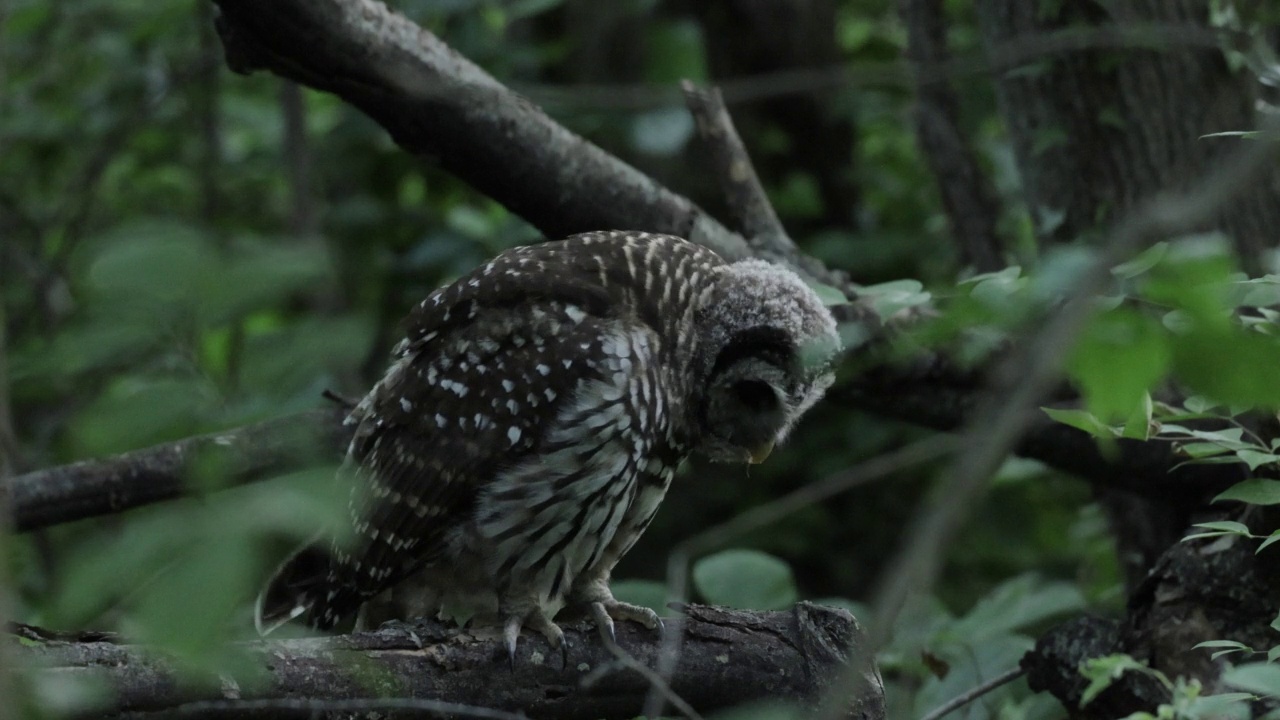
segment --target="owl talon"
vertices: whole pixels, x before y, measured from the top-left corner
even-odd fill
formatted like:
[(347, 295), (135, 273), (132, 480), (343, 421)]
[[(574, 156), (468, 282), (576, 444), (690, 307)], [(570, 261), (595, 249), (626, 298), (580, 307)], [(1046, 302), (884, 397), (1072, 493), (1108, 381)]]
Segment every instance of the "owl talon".
[(615, 625), (603, 602), (594, 602), (590, 604), (590, 613), (599, 631), (606, 641), (608, 643), (616, 644), (616, 636)]
[(504, 642), (508, 655), (510, 670), (514, 673), (516, 666), (516, 656), (517, 644), (522, 624), (522, 620), (517, 616), (513, 616), (506, 621), (503, 634)]

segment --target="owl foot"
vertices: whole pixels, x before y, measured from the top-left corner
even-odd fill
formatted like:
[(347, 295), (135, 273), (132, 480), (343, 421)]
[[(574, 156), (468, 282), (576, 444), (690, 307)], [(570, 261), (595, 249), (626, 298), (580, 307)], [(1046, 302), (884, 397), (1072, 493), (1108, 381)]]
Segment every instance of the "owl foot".
[(509, 660), (510, 669), (513, 673), (515, 669), (517, 643), (522, 627), (526, 626), (544, 636), (553, 649), (559, 649), (561, 657), (561, 670), (568, 667), (568, 642), (561, 628), (544, 615), (541, 611), (536, 610), (526, 616), (514, 615), (508, 617), (504, 625), (503, 637)]
[(616, 644), (616, 638), (614, 620), (628, 620), (640, 623), (650, 629), (658, 629), (660, 636), (664, 633), (665, 628), (660, 617), (650, 608), (623, 602), (610, 598), (606, 600), (593, 601), (589, 605), (589, 611), (598, 629), (607, 642)]

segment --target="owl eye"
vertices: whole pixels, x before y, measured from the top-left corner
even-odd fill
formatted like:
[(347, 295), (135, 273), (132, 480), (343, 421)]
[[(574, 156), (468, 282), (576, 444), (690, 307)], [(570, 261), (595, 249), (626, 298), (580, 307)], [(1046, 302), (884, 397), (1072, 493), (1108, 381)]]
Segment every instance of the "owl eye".
[(733, 384), (733, 392), (741, 404), (753, 411), (766, 411), (777, 406), (777, 397), (774, 391), (767, 383), (757, 380), (744, 380)]

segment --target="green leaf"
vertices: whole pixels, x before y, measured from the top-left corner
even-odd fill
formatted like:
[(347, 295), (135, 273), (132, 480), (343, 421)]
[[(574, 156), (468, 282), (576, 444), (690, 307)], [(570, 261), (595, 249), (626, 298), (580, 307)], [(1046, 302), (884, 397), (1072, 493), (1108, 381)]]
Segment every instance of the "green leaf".
[(1025, 574), (1004, 582), (978, 601), (970, 612), (946, 631), (946, 635), (962, 639), (966, 642), (975, 642), (981, 639), (1014, 632), (1053, 617), (1081, 610), (1087, 603), (1076, 585), (1064, 582), (1046, 582), (1034, 574)]
[(1251, 470), (1256, 470), (1259, 466), (1275, 463), (1280, 461), (1280, 455), (1249, 449), (1236, 450), (1237, 457), (1248, 465)]
[(1189, 437), (1205, 440), (1225, 449), (1247, 448), (1255, 446), (1242, 442), (1243, 430), (1237, 427), (1233, 427), (1215, 431), (1209, 431), (1192, 429), (1170, 422), (1162, 425), (1160, 435), (1164, 437)]
[(707, 602), (744, 609), (769, 610), (783, 609), (794, 604), (798, 596), (791, 570), (785, 562), (773, 556), (757, 550), (735, 549), (717, 553), (701, 559), (694, 565), (692, 573), (694, 587)]
[(957, 284), (961, 285), (970, 284), (976, 285), (987, 282), (996, 281), (1007, 286), (1021, 277), (1022, 273), (1021, 267), (1014, 265), (1005, 268), (999, 271), (977, 274), (962, 280)]
[[(1256, 553), (1260, 553), (1260, 552), (1276, 542), (1280, 542), (1280, 530), (1276, 530), (1271, 533), (1271, 535), (1267, 536), (1259, 546), (1256, 551)], [(1280, 630), (1280, 628), (1276, 629)]]
[(1127, 419), (1140, 409), (1149, 389), (1164, 377), (1171, 363), (1171, 354), (1165, 332), (1155, 320), (1124, 307), (1101, 314), (1093, 319), (1068, 358), (1068, 372), (1082, 390), (1087, 408), (1100, 420), (1108, 423)]
[(1244, 644), (1236, 641), (1226, 640), (1213, 640), (1199, 643), (1191, 649), (1221, 649), (1211, 654), (1211, 660), (1215, 660), (1224, 655), (1238, 652), (1245, 653), (1252, 653), (1254, 649)]
[(1131, 259), (1112, 268), (1112, 274), (1121, 279), (1131, 279), (1145, 273), (1157, 265), (1167, 254), (1170, 245), (1166, 242), (1159, 242)]
[(1280, 504), (1280, 481), (1265, 479), (1249, 479), (1239, 483), (1215, 497), (1213, 502), (1226, 501), (1236, 501), (1258, 505), (1273, 505)]
[(1224, 131), (1199, 136), (1200, 139), (1223, 137), (1237, 137), (1247, 139), (1256, 139), (1262, 134), (1258, 131)]
[(1113, 439), (1120, 435), (1118, 431), (1104, 423), (1095, 416), (1087, 411), (1075, 409), (1061, 409), (1042, 407), (1041, 409), (1052, 419), (1058, 422), (1084, 431), (1097, 438)]
[(649, 51), (645, 55), (647, 61), (646, 80), (661, 84), (669, 83), (674, 84), (683, 79), (698, 81), (708, 78), (706, 50), (700, 25), (692, 20), (680, 19), (652, 25), (647, 35), (646, 46)]
[[(1223, 455), (1232, 451), (1219, 444), (1211, 442), (1190, 442), (1188, 443), (1180, 443), (1176, 445), (1177, 450), (1182, 454), (1192, 458), (1202, 458)], [(1236, 458), (1230, 458), (1234, 462)]]
[(151, 323), (172, 321), (197, 305), (200, 289), (208, 278), (218, 278), (222, 265), (206, 237), (187, 226), (173, 222), (148, 220), (120, 226), (98, 241), (104, 247), (90, 262), (86, 274), (86, 283), (100, 312), (105, 311), (117, 316), (139, 318)]
[(671, 156), (680, 153), (694, 133), (694, 121), (688, 111), (682, 107), (671, 107), (652, 110), (637, 115), (632, 121), (631, 136), (633, 147), (644, 153), (657, 156)]
[(1227, 405), (1246, 407), (1280, 407), (1280, 341), (1275, 337), (1233, 326), (1218, 326), (1218, 319), (1206, 320), (1196, 319), (1192, 327), (1172, 337), (1174, 372), (1192, 389)]
[(1149, 393), (1144, 392), (1141, 401), (1123, 425), (1122, 436), (1127, 439), (1148, 440), (1153, 426), (1154, 404)]
[(859, 296), (869, 301), (880, 317), (885, 320), (905, 309), (927, 304), (932, 300), (931, 294), (923, 290), (923, 285), (917, 280), (905, 279), (859, 288)]
[(1081, 707), (1086, 706), (1128, 671), (1148, 672), (1148, 668), (1127, 654), (1116, 654), (1107, 656), (1086, 660), (1080, 669), (1081, 673), (1090, 683), (1083, 692), (1081, 698)]
[(1188, 411), (1198, 414), (1206, 413), (1217, 407), (1217, 404), (1205, 397), (1192, 395), (1184, 401), (1183, 405)]
[(256, 245), (241, 243), (219, 273), (208, 277), (202, 285), (201, 308), (205, 321), (211, 325), (225, 322), (248, 312), (269, 307), (305, 291), (324, 286), (331, 282), (329, 260), (322, 246), (310, 244), (272, 244)]
[(1271, 275), (1260, 278), (1253, 278), (1236, 282), (1232, 286), (1237, 291), (1234, 305), (1258, 308), (1264, 308), (1269, 306), (1280, 305), (1280, 276)]
[(826, 307), (848, 304), (848, 299), (842, 291), (832, 286), (815, 282), (807, 282), (808, 286), (813, 290)]
[(1268, 663), (1252, 663), (1237, 666), (1226, 671), (1221, 678), (1223, 684), (1260, 695), (1267, 696), (1273, 696), (1280, 695), (1280, 666)]
[(1208, 648), (1232, 648), (1243, 651), (1252, 652), (1252, 648), (1244, 644), (1237, 641), (1227, 640), (1211, 640), (1201, 642), (1193, 646), (1193, 649)]
[(1219, 530), (1228, 533), (1249, 536), (1250, 532), (1244, 524), (1233, 521), (1211, 521), (1196, 524), (1193, 526), (1214, 530)]

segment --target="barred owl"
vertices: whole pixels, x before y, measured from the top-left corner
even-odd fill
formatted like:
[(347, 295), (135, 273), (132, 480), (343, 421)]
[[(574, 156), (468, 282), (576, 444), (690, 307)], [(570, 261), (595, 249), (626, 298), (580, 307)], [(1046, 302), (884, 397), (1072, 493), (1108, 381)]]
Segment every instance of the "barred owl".
[(413, 573), (428, 580), (431, 607), (457, 606), (500, 624), (512, 659), (522, 626), (537, 631), (563, 650), (563, 634), (552, 618), (567, 604), (586, 610), (603, 632), (613, 633), (613, 619), (631, 619), (656, 629), (660, 621), (654, 611), (615, 600), (608, 586), (611, 570), (649, 525), (681, 461), (696, 450), (717, 461), (759, 463), (832, 382), (830, 365), (839, 343), (834, 320), (814, 292), (789, 270), (756, 259), (729, 264), (711, 251), (677, 237), (633, 232), (598, 232), (508, 251), (416, 305), (389, 370), (346, 420), (355, 426), (346, 468), (357, 480), (351, 503), (352, 543), (318, 542), (285, 561), (259, 598), (257, 620), (261, 632), (296, 618), (318, 629), (332, 628), (369, 599)]

